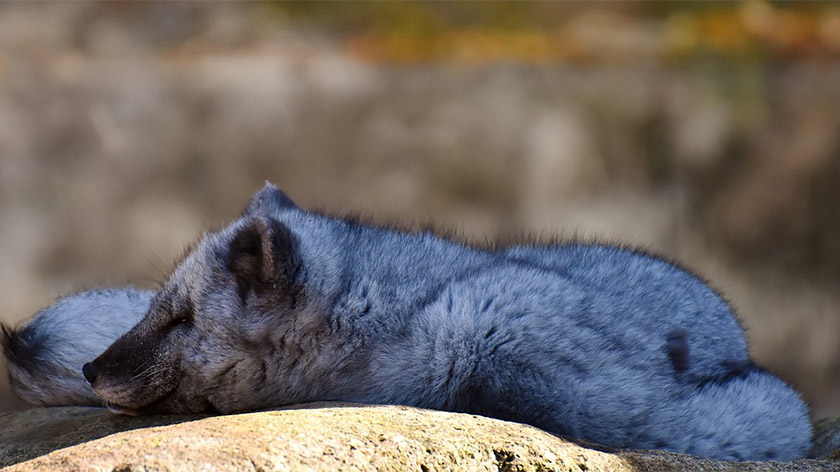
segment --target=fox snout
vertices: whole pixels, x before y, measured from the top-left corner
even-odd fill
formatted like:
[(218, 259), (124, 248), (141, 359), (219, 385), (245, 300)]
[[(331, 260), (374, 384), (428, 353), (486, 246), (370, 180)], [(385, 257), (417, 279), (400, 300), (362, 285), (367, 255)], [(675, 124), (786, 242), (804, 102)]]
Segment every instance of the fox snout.
[(132, 409), (140, 408), (156, 401), (174, 390), (178, 383), (176, 359), (161, 343), (161, 339), (154, 336), (155, 331), (144, 330), (141, 322), (141, 333), (134, 329), (122, 336), (96, 358), (83, 364), (81, 368), (81, 373), (91, 387), (94, 393), (110, 405)]
[(100, 387), (105, 387), (105, 384), (123, 384), (130, 376), (126, 377), (127, 373), (135, 374), (142, 371), (148, 359), (144, 356), (139, 355), (136, 348), (124, 339), (120, 339), (111, 346), (103, 353), (94, 359), (82, 365), (82, 374), (95, 391)]

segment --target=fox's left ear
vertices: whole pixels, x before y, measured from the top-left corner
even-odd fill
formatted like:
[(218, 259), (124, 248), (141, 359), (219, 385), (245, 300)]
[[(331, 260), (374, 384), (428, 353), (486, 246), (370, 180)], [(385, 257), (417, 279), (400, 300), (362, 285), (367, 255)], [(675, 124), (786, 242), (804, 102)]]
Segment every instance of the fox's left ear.
[(256, 216), (248, 219), (244, 225), (236, 231), (230, 244), (227, 260), (227, 267), (235, 276), (241, 292), (244, 296), (248, 291), (281, 290), (292, 285), (294, 275), (299, 265), (295, 236), (287, 227), (275, 219), (264, 216)]
[(248, 216), (260, 214), (269, 214), (278, 212), (284, 209), (297, 208), (294, 202), (283, 192), (277, 186), (267, 181), (263, 188), (253, 196), (246, 206), (242, 213), (242, 216)]

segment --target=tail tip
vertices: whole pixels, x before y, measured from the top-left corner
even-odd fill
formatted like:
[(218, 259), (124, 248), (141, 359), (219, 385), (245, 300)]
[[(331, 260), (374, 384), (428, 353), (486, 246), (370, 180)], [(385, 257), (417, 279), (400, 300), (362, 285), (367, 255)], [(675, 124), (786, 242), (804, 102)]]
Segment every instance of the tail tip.
[(18, 334), (15, 330), (4, 323), (0, 322), (0, 346), (2, 346), (2, 350), (7, 360), (12, 361), (17, 355)]
[(21, 330), (10, 327), (4, 323), (0, 323), (0, 346), (7, 363), (7, 368), (11, 375), (12, 369), (29, 371), (36, 366), (40, 343), (39, 340), (26, 339), (26, 330)]

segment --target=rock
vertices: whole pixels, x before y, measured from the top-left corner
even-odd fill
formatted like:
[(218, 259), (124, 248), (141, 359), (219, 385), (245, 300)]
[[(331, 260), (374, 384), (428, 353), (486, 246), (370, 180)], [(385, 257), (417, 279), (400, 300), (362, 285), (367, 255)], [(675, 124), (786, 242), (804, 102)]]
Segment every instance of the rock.
[(56, 450), (122, 432), (154, 426), (178, 424), (178, 422), (198, 419), (204, 416), (179, 417), (175, 416), (156, 416), (134, 417), (115, 415), (102, 408), (84, 407), (62, 407), (58, 408), (39, 408), (0, 414), (0, 468), (38, 457)]
[(828, 418), (817, 421), (814, 425), (814, 435), (812, 449), (810, 453), (812, 457), (829, 457), (836, 460), (840, 460), (840, 417)]
[(840, 470), (840, 463), (828, 460), (803, 460), (785, 463), (730, 463), (665, 452), (596, 450), (572, 443), (529, 426), (476, 416), (395, 406), (368, 406), (345, 404), (311, 404), (280, 410), (214, 417), (188, 416), (121, 417), (96, 408), (65, 408), (37, 409), (0, 416), (0, 465), (11, 465), (7, 471), (40, 470), (298, 470), (416, 470), (586, 471), (691, 470), (727, 471), (744, 470)]

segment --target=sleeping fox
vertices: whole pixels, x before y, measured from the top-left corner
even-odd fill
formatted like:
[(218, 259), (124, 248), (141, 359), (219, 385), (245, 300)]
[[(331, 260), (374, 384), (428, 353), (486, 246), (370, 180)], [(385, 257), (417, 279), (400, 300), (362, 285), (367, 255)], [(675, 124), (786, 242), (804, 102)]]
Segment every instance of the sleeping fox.
[[(97, 347), (81, 345), (85, 355), (96, 358), (83, 365), (71, 355), (74, 365), (48, 360), (81, 371), (94, 391), (112, 411), (129, 414), (206, 412), (231, 413), (312, 401), (338, 401), (405, 405), (476, 414), (530, 424), (556, 434), (622, 448), (663, 449), (728, 460), (792, 459), (805, 456), (810, 446), (811, 429), (807, 407), (793, 388), (751, 362), (742, 329), (727, 303), (700, 278), (674, 264), (639, 251), (609, 245), (577, 243), (527, 244), (491, 249), (475, 247), (426, 232), (410, 233), (303, 210), (272, 184), (267, 184), (227, 228), (203, 236), (158, 292), (121, 297), (112, 318), (94, 322), (46, 320), (28, 325), (21, 332), (5, 331), (4, 344), (18, 391), (37, 390), (30, 398), (50, 398), (49, 385), (18, 374), (29, 362), (21, 356), (26, 332), (65, 330), (82, 339), (86, 324), (108, 332)], [(73, 311), (93, 318), (96, 310), (65, 309), (68, 318)]]

